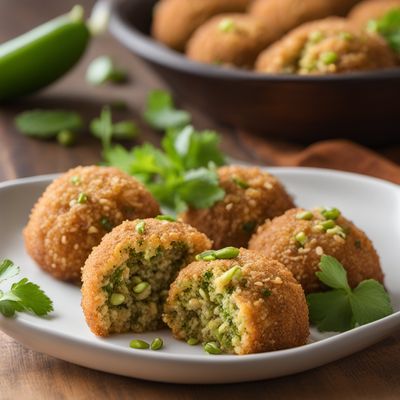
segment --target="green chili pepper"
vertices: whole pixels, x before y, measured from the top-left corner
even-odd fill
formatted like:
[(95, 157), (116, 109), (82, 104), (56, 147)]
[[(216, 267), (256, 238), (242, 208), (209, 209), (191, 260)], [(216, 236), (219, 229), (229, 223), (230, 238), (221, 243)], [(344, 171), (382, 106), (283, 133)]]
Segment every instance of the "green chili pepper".
[(0, 45), (0, 103), (21, 96), (32, 93), (50, 84), (62, 76), (76, 64), (84, 52), (90, 39), (90, 34), (83, 17), (83, 7), (75, 6), (70, 13), (54, 19), (18, 37)]

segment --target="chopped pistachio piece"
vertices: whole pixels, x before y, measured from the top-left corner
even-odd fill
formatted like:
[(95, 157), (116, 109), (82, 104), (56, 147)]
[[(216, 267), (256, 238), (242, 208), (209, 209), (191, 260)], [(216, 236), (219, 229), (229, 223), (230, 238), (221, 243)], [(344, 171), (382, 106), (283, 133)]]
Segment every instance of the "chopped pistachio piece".
[(346, 234), (343, 229), (339, 226), (335, 226), (334, 228), (330, 229), (328, 229), (326, 233), (329, 235), (333, 235), (331, 236), (337, 235), (343, 238), (344, 239), (346, 238)]
[(204, 345), (204, 350), (208, 353), (213, 355), (217, 355), (223, 353), (216, 342), (209, 342)]
[(329, 65), (333, 64), (338, 61), (338, 57), (339, 58), (337, 53), (333, 51), (327, 51), (320, 54), (320, 61), (325, 65)]
[(229, 246), (215, 251), (215, 257), (218, 259), (230, 259), (235, 258), (239, 255), (240, 251), (239, 249), (235, 247)]
[(190, 344), (188, 345), (194, 346), (198, 344), (199, 342), (199, 340), (195, 338), (190, 338), (187, 340), (187, 344)]
[(137, 340), (132, 340), (130, 343), (130, 347), (136, 349), (147, 349), (151, 346), (148, 343), (142, 340), (136, 339)]
[(111, 304), (115, 306), (117, 306), (123, 304), (125, 300), (125, 296), (122, 294), (118, 293), (114, 293), (111, 295), (110, 302)]
[(296, 214), (296, 219), (305, 220), (311, 220), (313, 217), (313, 213), (310, 211), (305, 211), (301, 212), (298, 212), (300, 213)]
[(325, 219), (330, 220), (335, 220), (340, 217), (341, 213), (337, 208), (333, 208), (329, 209), (323, 209), (321, 212), (321, 213)]
[(228, 18), (224, 18), (219, 22), (218, 27), (219, 31), (226, 33), (233, 32), (235, 29), (235, 23), (232, 19)]
[(298, 244), (303, 247), (307, 243), (308, 239), (308, 238), (304, 232), (302, 231), (295, 235), (295, 239)]
[(136, 224), (135, 228), (136, 232), (140, 234), (144, 234), (145, 230), (145, 223), (144, 221), (140, 221)]
[(163, 347), (163, 341), (162, 339), (158, 337), (153, 340), (150, 346), (151, 350), (157, 351)]
[(88, 195), (82, 192), (78, 195), (77, 202), (77, 203), (82, 204), (86, 203), (88, 200)]

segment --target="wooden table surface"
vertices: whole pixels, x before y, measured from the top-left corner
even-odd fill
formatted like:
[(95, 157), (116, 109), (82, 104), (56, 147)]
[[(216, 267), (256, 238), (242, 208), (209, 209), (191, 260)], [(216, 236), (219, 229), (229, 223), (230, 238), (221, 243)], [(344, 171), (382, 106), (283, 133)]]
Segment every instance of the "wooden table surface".
[[(288, 377), (253, 383), (222, 385), (177, 385), (149, 382), (112, 375), (87, 369), (26, 349), (11, 338), (0, 332), (0, 399), (129, 399), (198, 399), (203, 398), (210, 399), (228, 397), (232, 400), (244, 398), (295, 399), (400, 399), (400, 332), (378, 344), (354, 355), (314, 370)], [(76, 165), (100, 162), (100, 148), (98, 142), (86, 133), (77, 146), (69, 150), (51, 142), (38, 142), (22, 136), (14, 128), (15, 113), (25, 109), (55, 107), (79, 110), (88, 121), (100, 112), (101, 106), (115, 100), (124, 100), (129, 104), (129, 110), (115, 114), (117, 118), (133, 118), (139, 120), (148, 89), (164, 86), (151, 72), (110, 37), (106, 36), (94, 41), (81, 64), (69, 75), (51, 88), (34, 97), (28, 98), (0, 109), (0, 181), (26, 176), (63, 171)], [(74, 4), (74, 0), (55, 1), (47, 0), (0, 0), (0, 43), (42, 22), (67, 10)], [(110, 53), (121, 65), (129, 69), (131, 78), (129, 85), (114, 87), (91, 88), (84, 81), (85, 68), (93, 56)], [(223, 148), (229, 155), (248, 161), (258, 161), (249, 148), (244, 145), (235, 133), (218, 125), (191, 109), (197, 128), (217, 128), (223, 134)], [(144, 140), (159, 143), (160, 135), (140, 123), (141, 135), (138, 143)], [(93, 0), (80, 1), (90, 10)]]

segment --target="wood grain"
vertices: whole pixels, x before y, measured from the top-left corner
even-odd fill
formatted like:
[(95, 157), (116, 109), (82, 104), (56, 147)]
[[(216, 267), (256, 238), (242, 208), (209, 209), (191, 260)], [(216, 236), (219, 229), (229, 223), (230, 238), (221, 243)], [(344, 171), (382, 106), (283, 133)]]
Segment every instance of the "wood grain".
[[(142, 381), (89, 370), (33, 351), (25, 348), (4, 334), (0, 332), (0, 399), (119, 399), (216, 399), (227, 398), (231, 400), (247, 398), (256, 399), (378, 399), (400, 399), (400, 333), (362, 352), (320, 368), (293, 376), (261, 382), (230, 385), (173, 385)], [(114, 100), (125, 100), (129, 107), (128, 111), (116, 113), (115, 118), (132, 118), (139, 121), (148, 89), (165, 86), (142, 63), (127, 52), (108, 35), (95, 41), (82, 62), (72, 73), (51, 88), (37, 95), (0, 108), (0, 181), (19, 177), (63, 171), (78, 164), (92, 164), (100, 161), (100, 145), (85, 130), (78, 145), (72, 149), (66, 149), (52, 142), (40, 142), (24, 137), (16, 131), (13, 120), (18, 111), (34, 108), (67, 108), (80, 111), (87, 121), (99, 113), (102, 106)], [(33, 2), (29, 0), (0, 0), (0, 38), (1, 42), (69, 9), (76, 2), (72, 0), (57, 1), (43, 0)], [(129, 69), (131, 78), (130, 85), (117, 87), (91, 88), (84, 81), (85, 68), (93, 56), (110, 53), (120, 65)], [(200, 128), (217, 128), (223, 135), (223, 148), (230, 156), (247, 161), (259, 162), (265, 159), (250, 145), (234, 132), (209, 120), (195, 110), (190, 110), (194, 115), (195, 125)], [(159, 143), (160, 135), (140, 122), (141, 135), (135, 143), (145, 141)], [(93, 0), (79, 1), (89, 9)]]

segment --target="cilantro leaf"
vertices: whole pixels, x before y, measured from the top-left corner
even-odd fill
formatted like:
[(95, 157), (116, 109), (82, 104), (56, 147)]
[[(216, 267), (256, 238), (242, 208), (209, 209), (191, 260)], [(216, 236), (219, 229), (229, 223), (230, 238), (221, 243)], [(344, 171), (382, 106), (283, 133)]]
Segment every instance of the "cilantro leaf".
[(222, 199), (224, 197), (225, 193), (223, 189), (219, 187), (217, 173), (202, 167), (198, 169), (189, 171), (184, 176), (184, 181), (179, 190), (179, 195), (184, 202), (198, 209), (210, 207), (217, 201)]
[(346, 291), (339, 289), (321, 293), (315, 293), (307, 295), (307, 302), (309, 309), (309, 315), (310, 319), (317, 327), (321, 331), (337, 331), (342, 332), (352, 328), (352, 311), (347, 293)]
[(34, 313), (39, 316), (43, 316), (54, 310), (53, 309), (52, 302), (46, 294), (41, 290), (39, 286), (31, 282), (29, 282), (27, 278), (24, 278), (18, 282), (12, 285), (11, 289), (11, 293), (20, 299), (19, 303), (25, 309)]
[(38, 110), (27, 111), (17, 115), (15, 121), (17, 129), (22, 133), (28, 136), (43, 139), (47, 139), (55, 137), (60, 131), (67, 130), (76, 130), (82, 128), (82, 120), (78, 113), (70, 111), (60, 110), (46, 110), (36, 109)]
[(338, 260), (331, 256), (323, 255), (321, 259), (320, 265), (321, 271), (315, 272), (320, 281), (331, 288), (338, 289), (350, 290), (347, 279), (347, 272), (343, 267)]
[(220, 139), (217, 133), (213, 131), (196, 131), (191, 125), (187, 125), (191, 118), (187, 112), (176, 110), (170, 94), (163, 91), (155, 91), (150, 93), (145, 114), (146, 120), (155, 127), (167, 130), (159, 149), (148, 143), (127, 150), (121, 146), (109, 146), (105, 143), (103, 153), (105, 163), (119, 168), (143, 182), (162, 206), (172, 212), (182, 212), (190, 207), (197, 208), (208, 208), (223, 197), (225, 193), (220, 187), (217, 173), (215, 168), (225, 164), (225, 158), (219, 147)]
[(0, 283), (17, 275), (20, 271), (19, 267), (14, 264), (11, 260), (5, 259), (0, 264)]
[(189, 125), (180, 130), (172, 129), (169, 130), (162, 142), (162, 147), (168, 155), (176, 164), (179, 168), (189, 170), (202, 167), (207, 167), (212, 163), (219, 166), (225, 164), (225, 157), (218, 148), (220, 140), (216, 132), (207, 130), (202, 132), (196, 131), (193, 127)]
[(215, 132), (197, 132), (189, 125), (181, 130), (169, 130), (162, 143), (162, 150), (156, 148), (149, 143), (127, 150), (120, 146), (114, 146), (104, 149), (103, 156), (107, 164), (115, 166), (134, 176), (143, 182), (162, 206), (176, 212), (185, 211), (188, 207), (199, 208), (206, 208), (211, 206), (217, 201), (223, 198), (225, 192), (220, 188), (215, 166), (224, 164), (224, 156), (218, 148), (219, 138)]
[(93, 119), (90, 124), (90, 130), (93, 135), (94, 136), (101, 140), (104, 149), (108, 149), (110, 147), (112, 139), (127, 140), (132, 139), (136, 137), (138, 133), (138, 129), (136, 124), (132, 121), (123, 121), (113, 124), (112, 119), (112, 114), (109, 106), (104, 106), (99, 118)]
[(380, 34), (387, 42), (388, 44), (395, 52), (400, 53), (400, 7), (397, 7), (390, 10), (382, 17), (377, 20), (371, 20), (368, 22), (367, 29), (368, 31)]
[(165, 130), (169, 128), (180, 127), (184, 126), (190, 123), (191, 119), (190, 115), (188, 112), (181, 110), (177, 110), (174, 105), (171, 95), (167, 92), (160, 90), (154, 90), (148, 95), (146, 110), (143, 116), (147, 123), (153, 128), (161, 130)]
[(382, 285), (375, 280), (369, 279), (362, 282), (354, 289), (353, 294), (350, 298), (351, 307), (353, 312), (355, 321), (360, 325), (366, 324), (385, 317), (393, 313), (393, 309), (391, 305), (389, 296)]
[(342, 332), (377, 320), (385, 317), (393, 313), (389, 295), (380, 283), (372, 279), (362, 281), (354, 290), (350, 289), (347, 279), (347, 275), (345, 270), (338, 260), (332, 257), (326, 256), (321, 257), (320, 267), (321, 271), (316, 274), (321, 281), (328, 286), (335, 290), (319, 293), (314, 293), (307, 295), (307, 302), (309, 309), (310, 321), (317, 326), (320, 331), (335, 331)]
[(132, 153), (131, 151), (126, 150), (123, 146), (119, 145), (108, 147), (103, 149), (103, 157), (106, 163), (115, 167), (131, 175), (131, 167), (133, 162)]
[[(8, 292), (4, 292), (0, 289), (0, 314), (6, 317), (10, 317), (14, 316), (16, 312), (28, 311), (40, 316), (46, 315), (53, 310), (52, 302), (44, 292), (36, 284), (29, 282), (27, 278), (23, 278), (18, 282), (13, 284)], [(11, 278), (19, 273), (20, 269), (14, 265), (13, 261), (7, 260), (3, 260), (0, 264), (0, 283), (5, 280)]]
[(112, 136), (113, 131), (112, 120), (111, 112), (109, 107), (105, 106), (102, 110), (99, 118), (93, 119), (90, 125), (90, 129), (93, 135), (94, 136), (101, 140), (104, 149), (110, 148)]

